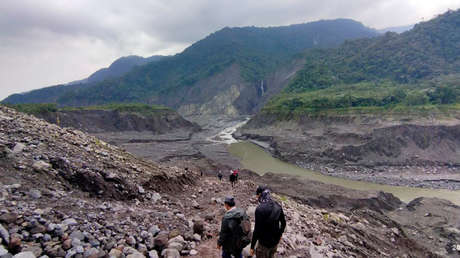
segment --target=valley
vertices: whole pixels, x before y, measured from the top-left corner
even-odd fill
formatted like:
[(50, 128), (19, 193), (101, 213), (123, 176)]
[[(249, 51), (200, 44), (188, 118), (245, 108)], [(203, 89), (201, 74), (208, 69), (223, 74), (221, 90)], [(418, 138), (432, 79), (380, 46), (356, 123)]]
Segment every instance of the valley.
[[(222, 207), (224, 196), (233, 195), (254, 221), (256, 201), (254, 191), (258, 185), (268, 185), (286, 210), (288, 227), (278, 247), (278, 254), (283, 257), (460, 257), (460, 32), (460, 11), (449, 10), (400, 34), (389, 32), (382, 34), (351, 19), (326, 20), (278, 27), (226, 27), (208, 35), (174, 56), (123, 57), (82, 80), (11, 95), (0, 103), (0, 258), (16, 255), (28, 257), (126, 258), (159, 257), (220, 257), (215, 246), (221, 219), (225, 212)], [(235, 168), (241, 168), (240, 180), (235, 188), (228, 181), (228, 172)], [(225, 176), (223, 181), (216, 179), (219, 171)]]

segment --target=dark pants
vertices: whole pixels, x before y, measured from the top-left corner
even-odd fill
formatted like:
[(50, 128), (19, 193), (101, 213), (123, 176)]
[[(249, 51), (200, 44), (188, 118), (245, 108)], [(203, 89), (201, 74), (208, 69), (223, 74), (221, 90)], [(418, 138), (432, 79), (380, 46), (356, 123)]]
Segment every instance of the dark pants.
[(238, 258), (242, 258), (242, 254), (241, 252), (238, 254), (234, 254), (228, 252), (222, 251), (222, 258), (232, 258), (232, 255), (234, 256), (233, 257)]
[(259, 258), (273, 258), (277, 250), (277, 246), (269, 248), (259, 244), (257, 245), (256, 252), (256, 257)]

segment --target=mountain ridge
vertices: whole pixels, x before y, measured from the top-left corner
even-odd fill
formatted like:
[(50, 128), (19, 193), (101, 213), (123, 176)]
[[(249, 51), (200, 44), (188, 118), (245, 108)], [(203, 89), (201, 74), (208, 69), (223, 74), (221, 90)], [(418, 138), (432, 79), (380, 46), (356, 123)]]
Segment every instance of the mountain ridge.
[[(261, 81), (281, 67), (291, 64), (297, 55), (306, 49), (314, 47), (335, 47), (347, 39), (378, 36), (377, 32), (355, 21), (347, 19), (339, 19), (295, 25), (265, 28), (248, 27), (238, 28), (224, 28), (193, 44), (181, 53), (163, 60), (135, 68), (119, 80), (108, 80), (94, 85), (70, 86), (64, 90), (55, 88), (42, 90), (37, 90), (26, 95), (15, 95), (9, 97), (2, 102), (20, 103), (27, 102), (55, 102), (61, 105), (85, 105), (102, 104), (112, 102), (140, 102), (166, 105), (177, 109), (181, 106), (171, 104), (186, 101), (193, 96), (197, 97), (199, 101), (187, 104), (202, 106), (218, 95), (208, 95), (202, 92), (211, 91), (216, 84), (194, 87), (201, 81), (212, 78), (234, 65), (238, 67), (234, 76), (241, 78), (236, 80), (240, 93), (246, 91), (253, 95), (257, 103), (259, 98), (255, 85), (259, 85)], [(232, 85), (226, 84), (227, 77), (216, 83), (222, 86), (220, 92), (229, 90)], [(244, 103), (235, 103), (236, 106), (253, 106), (257, 104), (248, 104), (246, 99)], [(247, 113), (251, 110), (238, 110), (239, 113)]]

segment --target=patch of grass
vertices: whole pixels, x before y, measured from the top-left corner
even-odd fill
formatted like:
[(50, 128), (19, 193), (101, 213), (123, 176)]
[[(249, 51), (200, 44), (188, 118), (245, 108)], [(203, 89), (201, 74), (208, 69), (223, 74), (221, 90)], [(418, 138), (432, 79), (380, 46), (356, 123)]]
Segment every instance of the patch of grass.
[(132, 113), (137, 113), (143, 115), (156, 114), (154, 113), (172, 111), (172, 109), (163, 106), (155, 105), (151, 105), (139, 103), (132, 103), (128, 104), (120, 103), (110, 103), (112, 104), (94, 106), (76, 107), (66, 107), (59, 109), (63, 111), (88, 110), (99, 110), (114, 111)]
[(53, 103), (45, 103), (41, 104), (15, 104), (17, 105), (9, 104), (5, 104), (5, 106), (12, 108), (20, 112), (26, 113), (29, 114), (35, 114), (42, 113), (55, 112), (58, 110), (57, 105)]

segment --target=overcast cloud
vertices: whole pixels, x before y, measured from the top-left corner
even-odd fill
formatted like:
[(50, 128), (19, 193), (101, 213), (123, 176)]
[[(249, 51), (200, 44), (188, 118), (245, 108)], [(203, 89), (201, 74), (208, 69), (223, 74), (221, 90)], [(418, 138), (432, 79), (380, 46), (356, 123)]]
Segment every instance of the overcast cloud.
[(282, 0), (130, 0), (0, 0), (0, 100), (11, 94), (84, 78), (100, 68), (107, 66), (118, 57), (132, 54), (146, 56), (160, 54), (167, 55), (179, 52), (192, 43), (225, 26), (272, 26), (294, 24), (322, 19), (351, 18), (377, 29), (394, 26), (413, 24), (423, 20), (427, 20), (450, 9), (460, 9), (460, 0)]

